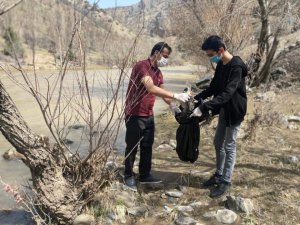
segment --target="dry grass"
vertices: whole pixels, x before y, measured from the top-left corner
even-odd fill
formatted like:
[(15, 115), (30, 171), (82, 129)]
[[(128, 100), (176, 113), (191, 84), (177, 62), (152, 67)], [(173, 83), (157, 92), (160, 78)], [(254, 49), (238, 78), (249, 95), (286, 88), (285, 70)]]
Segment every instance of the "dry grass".
[[(300, 98), (299, 92), (293, 93), (284, 92), (276, 96), (276, 102), (258, 102), (253, 108), (253, 93), (249, 98), (249, 112), (243, 127), (248, 132), (252, 133), (257, 138), (238, 139), (238, 157), (233, 180), (233, 186), (230, 194), (251, 199), (255, 205), (255, 210), (251, 215), (239, 214), (240, 218), (235, 224), (266, 224), (275, 225), (280, 224), (291, 225), (298, 224), (300, 217), (299, 189), (300, 179), (300, 164), (288, 164), (285, 159), (289, 155), (300, 155), (299, 131), (291, 131), (286, 128), (286, 124), (282, 123), (281, 116), (300, 111), (300, 104), (291, 104)], [(171, 224), (178, 212), (174, 211), (170, 214), (166, 214), (163, 209), (165, 205), (173, 209), (175, 205), (187, 205), (192, 202), (200, 201), (203, 205), (189, 215), (202, 223), (213, 225), (218, 223), (213, 220), (205, 220), (202, 215), (207, 212), (224, 206), (224, 199), (213, 200), (208, 197), (209, 190), (199, 188), (200, 184), (214, 171), (215, 161), (215, 154), (212, 143), (216, 121), (210, 125), (203, 127), (201, 131), (201, 151), (198, 161), (194, 164), (184, 163), (179, 160), (175, 151), (154, 151), (153, 168), (154, 174), (165, 181), (164, 189), (142, 191), (137, 204), (147, 204), (149, 211), (148, 216), (130, 220), (130, 224)], [(169, 114), (165, 113), (156, 118), (156, 146), (162, 142), (174, 139), (177, 126), (175, 119)], [(181, 199), (164, 199), (160, 197), (165, 189), (178, 188), (178, 184), (185, 186), (187, 191)], [(198, 171), (198, 175), (192, 175), (190, 171)]]

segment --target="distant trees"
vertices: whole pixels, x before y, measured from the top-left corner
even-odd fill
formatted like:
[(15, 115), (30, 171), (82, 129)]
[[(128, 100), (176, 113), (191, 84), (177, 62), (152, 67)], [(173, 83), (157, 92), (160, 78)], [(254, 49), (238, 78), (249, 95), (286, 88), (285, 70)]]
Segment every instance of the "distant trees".
[(215, 34), (223, 37), (227, 45), (231, 52), (236, 53), (242, 50), (252, 42), (255, 33), (253, 24), (254, 20), (251, 16), (253, 3), (246, 0), (205, 0), (201, 1), (191, 0), (180, 0), (179, 3), (181, 5), (171, 10), (171, 14), (173, 27), (173, 33), (178, 37), (180, 49), (187, 53), (188, 57), (194, 56), (198, 57), (201, 56), (201, 44), (207, 36)]
[(21, 40), (20, 39), (16, 32), (14, 31), (12, 27), (7, 27), (4, 32), (3, 37), (5, 41), (5, 45), (3, 51), (4, 54), (10, 56), (15, 57), (15, 53), (17, 57), (22, 58), (24, 54), (24, 49), (22, 46)]
[[(261, 84), (269, 81), (270, 73), (270, 69), (276, 56), (277, 49), (279, 44), (279, 39), (283, 34), (287, 34), (293, 32), (292, 26), (296, 26), (296, 24), (299, 24), (299, 16), (298, 12), (300, 8), (299, 0), (257, 0), (258, 6), (254, 11), (255, 16), (260, 19), (261, 26), (260, 27), (260, 32), (257, 41), (257, 47), (256, 51), (253, 55), (254, 62), (252, 65), (251, 71), (253, 78), (250, 83), (250, 86), (257, 86)], [(290, 22), (293, 21), (293, 24)]]
[(275, 58), (280, 36), (296, 30), (299, 25), (299, 13), (300, 7), (299, 0), (257, 0), (253, 1), (247, 0), (205, 0), (201, 1), (191, 0), (180, 0), (179, 4), (184, 7), (176, 7), (172, 12), (174, 34), (178, 35), (180, 42), (180, 49), (199, 58), (201, 55), (200, 47), (203, 39), (210, 35), (216, 34), (222, 36), (231, 52), (235, 54), (241, 53), (245, 50), (249, 51), (249, 46), (257, 44), (256, 50), (247, 54), (248, 62), (252, 76), (250, 83), (251, 86), (257, 86), (261, 83), (267, 82), (269, 78), (270, 68)]

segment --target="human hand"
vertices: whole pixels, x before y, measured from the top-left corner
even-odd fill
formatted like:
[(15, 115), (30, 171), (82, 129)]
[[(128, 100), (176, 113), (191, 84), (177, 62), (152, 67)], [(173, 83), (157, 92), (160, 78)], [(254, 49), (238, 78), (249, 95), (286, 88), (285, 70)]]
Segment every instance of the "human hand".
[(202, 115), (202, 113), (199, 107), (198, 107), (196, 108), (195, 108), (193, 112), (190, 116), (191, 117), (201, 117)]
[(180, 94), (175, 93), (174, 95), (174, 99), (178, 100), (179, 102), (183, 102), (183, 103), (187, 102), (190, 98), (190, 95), (187, 93), (178, 93)]

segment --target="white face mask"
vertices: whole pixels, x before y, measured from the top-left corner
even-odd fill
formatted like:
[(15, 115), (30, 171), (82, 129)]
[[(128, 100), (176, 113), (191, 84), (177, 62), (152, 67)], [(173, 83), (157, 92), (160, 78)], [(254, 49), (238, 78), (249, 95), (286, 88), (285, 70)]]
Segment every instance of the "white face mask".
[(157, 61), (157, 65), (158, 67), (162, 67), (167, 66), (168, 63), (168, 59), (162, 56), (160, 60)]

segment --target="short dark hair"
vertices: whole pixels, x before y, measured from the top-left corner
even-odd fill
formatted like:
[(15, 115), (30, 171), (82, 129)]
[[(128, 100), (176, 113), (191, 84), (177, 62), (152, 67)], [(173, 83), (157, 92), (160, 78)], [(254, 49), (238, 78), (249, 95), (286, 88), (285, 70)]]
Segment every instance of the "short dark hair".
[(224, 42), (222, 38), (216, 35), (215, 35), (208, 37), (204, 42), (202, 45), (202, 50), (206, 51), (208, 50), (212, 50), (218, 52), (221, 47), (223, 47), (225, 51), (226, 49), (226, 47)]
[(151, 56), (153, 56), (157, 50), (158, 51), (161, 53), (165, 47), (166, 48), (167, 48), (171, 54), (172, 50), (172, 48), (165, 42), (160, 42), (155, 45), (154, 46), (151, 52)]

